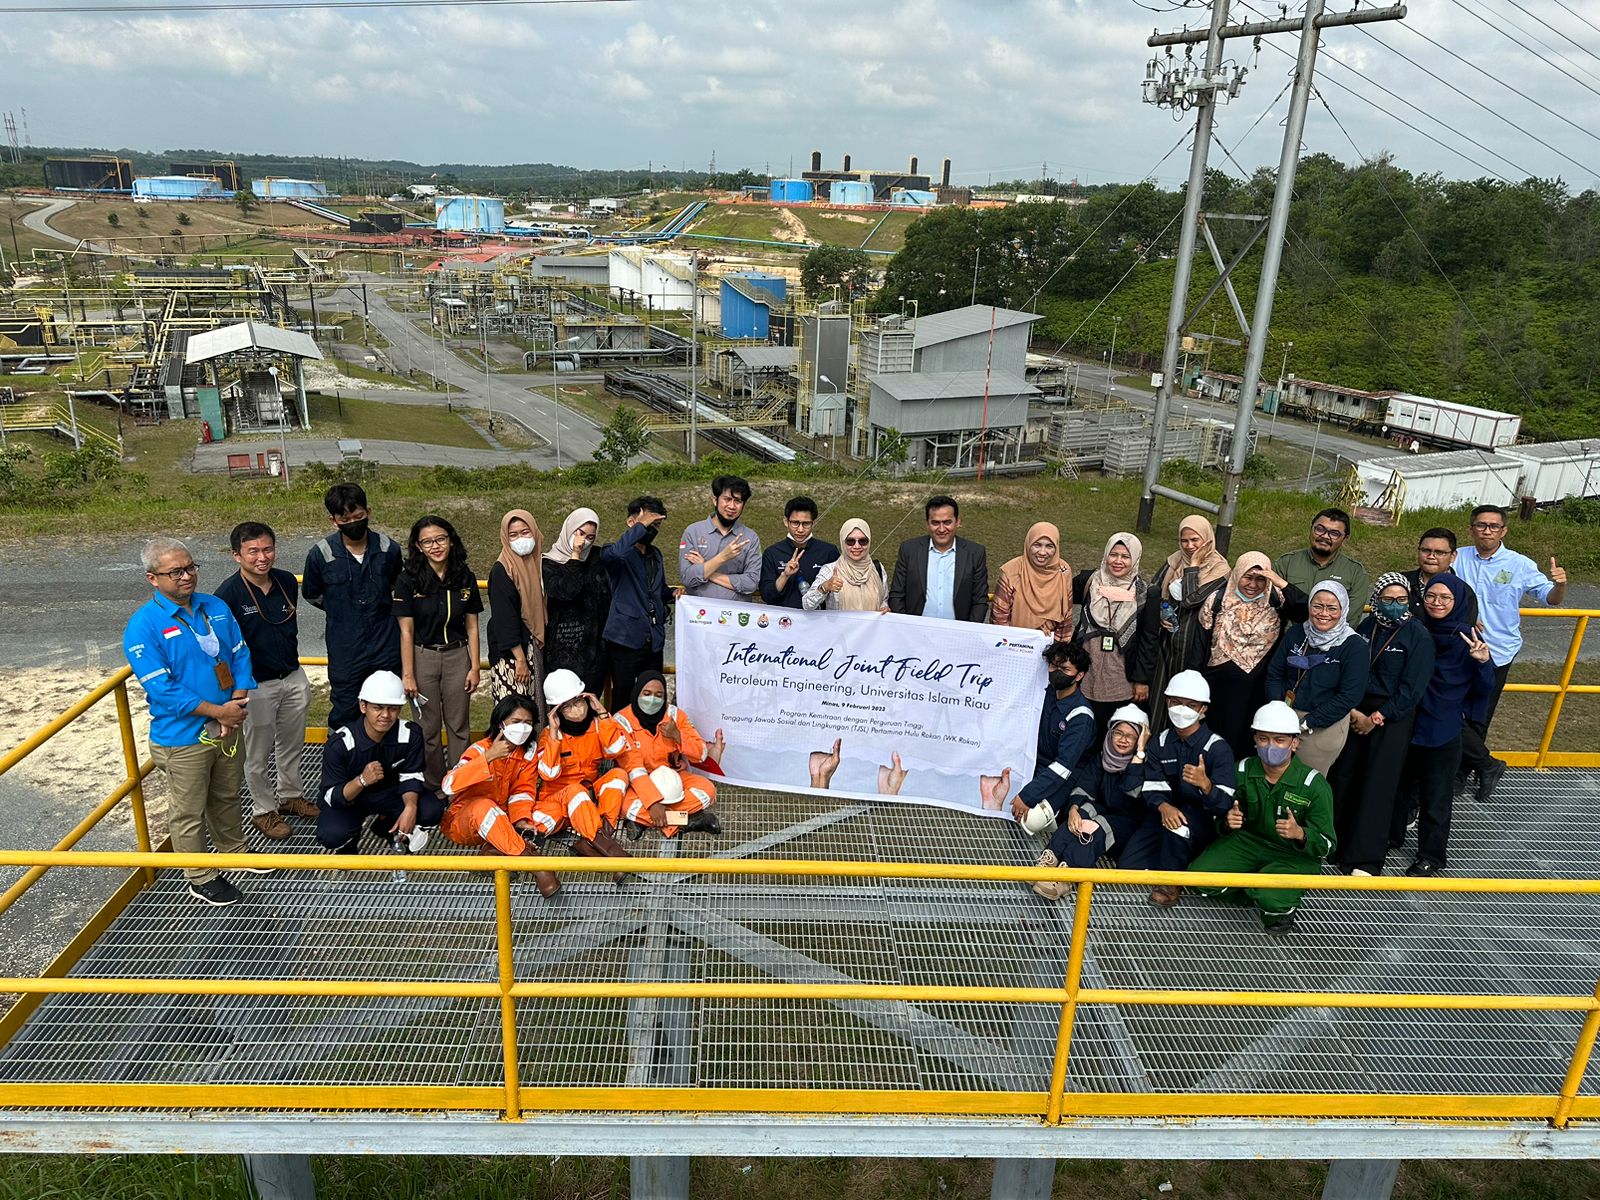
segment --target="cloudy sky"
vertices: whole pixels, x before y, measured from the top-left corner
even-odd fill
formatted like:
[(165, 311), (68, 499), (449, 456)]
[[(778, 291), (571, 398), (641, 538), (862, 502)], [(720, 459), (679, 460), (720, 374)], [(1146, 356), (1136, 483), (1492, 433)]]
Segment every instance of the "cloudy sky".
[[(848, 150), (857, 165), (901, 166), (915, 153), (928, 171), (949, 155), (957, 184), (1051, 173), (1092, 183), (1155, 176), (1179, 186), (1187, 165), (1178, 122), (1139, 99), (1151, 29), (1203, 24), (1207, 11), (1162, 0), (640, 0), (630, 2), (280, 11), (140, 12), (152, 0), (110, 0), (126, 8), (105, 14), (21, 14), (0, 0), (0, 110), (25, 109), (34, 144), (296, 153), (467, 162), (541, 161), (632, 170), (658, 163), (783, 171), (803, 169), (814, 147), (831, 166)], [(1600, 1), (1518, 0), (1524, 12), (1493, 0), (1413, 0), (1406, 22), (1326, 33), (1322, 94), (1364, 156), (1389, 150), (1403, 166), (1455, 176), (1561, 176), (1576, 190), (1597, 185), (1600, 141), (1563, 120), (1600, 111)], [(1234, 59), (1251, 70), (1241, 95), (1219, 115), (1218, 133), (1245, 170), (1276, 162), (1290, 57), (1234, 41)], [(1357, 150), (1315, 102), (1305, 147), (1352, 161)], [(1277, 16), (1273, 0), (1234, 0), (1233, 14), (1252, 20), (1251, 6)], [(1431, 71), (1483, 104), (1480, 108), (1424, 73)], [(1468, 64), (1527, 93), (1520, 98)], [(1268, 39), (1292, 53), (1295, 37)], [(91, 0), (48, 0), (60, 9)]]

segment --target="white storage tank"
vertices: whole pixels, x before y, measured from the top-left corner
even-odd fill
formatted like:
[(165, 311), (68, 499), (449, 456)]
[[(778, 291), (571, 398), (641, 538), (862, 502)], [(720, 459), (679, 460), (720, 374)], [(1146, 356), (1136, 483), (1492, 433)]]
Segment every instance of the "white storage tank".
[(1508, 447), (1501, 452), (1503, 456), (1523, 464), (1523, 472), (1518, 491), (1520, 496), (1532, 496), (1538, 503), (1547, 504), (1568, 498), (1600, 496), (1600, 437)]
[(1360, 461), (1355, 468), (1363, 490), (1362, 507), (1378, 507), (1396, 474), (1404, 483), (1401, 512), (1426, 508), (1454, 508), (1481, 503), (1505, 506), (1515, 504), (1525, 463), (1504, 455), (1474, 449), (1430, 454), (1393, 456)]
[(1520, 428), (1521, 417), (1494, 410), (1459, 404), (1407, 393), (1396, 393), (1389, 397), (1385, 418), (1388, 433), (1409, 435), (1425, 443), (1476, 447), (1491, 450), (1515, 444)]

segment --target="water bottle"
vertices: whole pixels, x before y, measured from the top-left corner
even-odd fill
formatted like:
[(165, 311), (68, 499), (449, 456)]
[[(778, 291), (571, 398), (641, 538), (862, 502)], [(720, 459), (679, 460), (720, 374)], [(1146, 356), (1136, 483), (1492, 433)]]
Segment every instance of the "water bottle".
[[(391, 839), (393, 849), (396, 854), (406, 854), (410, 852), (410, 840), (407, 835), (396, 832)], [(397, 869), (391, 872), (391, 879), (396, 882), (405, 882), (408, 877), (408, 872), (403, 869)]]

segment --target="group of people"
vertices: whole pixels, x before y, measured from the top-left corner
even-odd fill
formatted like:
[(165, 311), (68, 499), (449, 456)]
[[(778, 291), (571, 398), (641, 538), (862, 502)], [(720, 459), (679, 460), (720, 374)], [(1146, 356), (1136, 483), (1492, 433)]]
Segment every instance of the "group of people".
[[(244, 522), (230, 538), (238, 571), (208, 596), (183, 543), (152, 538), (143, 561), (154, 595), (129, 623), (124, 649), (151, 702), (154, 755), (171, 782), (174, 848), (243, 851), (238, 784), (248, 780), (254, 828), (271, 840), (290, 836), (290, 818), (314, 819), (324, 847), (353, 853), (366, 823), (405, 846), (429, 828), (492, 853), (535, 854), (549, 837), (570, 829), (579, 853), (625, 858), (617, 832), (711, 830), (722, 732), (708, 743), (670, 700), (662, 666), (668, 623), (677, 593), (785, 607), (898, 613), (1036, 629), (1051, 638), (1036, 774), (1011, 803), (1018, 821), (1051, 837), (1039, 863), (1180, 869), (1313, 864), (1332, 856), (1351, 874), (1376, 874), (1417, 827), (1412, 876), (1444, 870), (1454, 793), (1471, 781), (1486, 802), (1506, 768), (1486, 751), (1485, 736), (1521, 638), (1519, 609), (1525, 601), (1562, 602), (1566, 573), (1551, 559), (1548, 573), (1506, 546), (1506, 513), (1486, 504), (1472, 511), (1470, 548), (1442, 527), (1421, 536), (1415, 568), (1370, 577), (1348, 551), (1350, 516), (1330, 507), (1313, 518), (1308, 546), (1272, 558), (1253, 550), (1228, 563), (1203, 516), (1184, 517), (1172, 552), (1147, 575), (1137, 535), (1111, 534), (1094, 569), (1072, 570), (1055, 524), (1035, 522), (990, 589), (986, 547), (961, 536), (958, 500), (938, 494), (924, 504), (925, 533), (901, 541), (891, 568), (876, 556), (867, 521), (844, 519), (836, 545), (817, 535), (818, 504), (798, 495), (784, 505), (785, 536), (768, 548), (742, 519), (752, 488), (742, 477), (712, 479), (710, 515), (683, 530), (674, 587), (657, 541), (668, 508), (652, 495), (631, 501), (621, 535), (605, 543), (596, 511), (576, 508), (549, 545), (531, 511), (514, 508), (500, 518), (500, 553), (488, 571), (489, 619), (462, 537), (443, 515), (420, 516), (403, 545), (374, 527), (363, 489), (340, 483), (323, 497), (332, 530), (308, 552), (301, 584), (276, 565), (276, 536), (266, 524)], [(329, 741), (317, 796), (303, 795), (300, 767), (310, 686), (299, 664), (297, 606), (302, 599), (324, 611), (330, 692)], [(469, 720), (485, 633), (493, 711), (486, 736), (474, 742)], [(212, 871), (194, 870), (190, 890), (214, 904), (235, 902), (238, 888)], [(1269, 926), (1291, 921), (1297, 897), (1254, 894)], [(1151, 900), (1169, 908), (1182, 893), (1161, 886)], [(538, 884), (549, 895), (560, 883), (545, 872)]]

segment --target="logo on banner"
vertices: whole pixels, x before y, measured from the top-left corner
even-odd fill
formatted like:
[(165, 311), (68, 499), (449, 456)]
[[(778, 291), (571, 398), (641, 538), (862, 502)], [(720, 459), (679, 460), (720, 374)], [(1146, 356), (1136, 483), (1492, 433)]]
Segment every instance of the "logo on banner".
[(742, 627), (748, 626), (750, 619), (750, 614), (748, 613), (742, 612), (738, 614), (737, 619), (738, 625)]
[(784, 616), (779, 618), (779, 628), (785, 630), (789, 629), (794, 624), (791, 618), (787, 616)]
[(710, 618), (708, 610), (704, 608), (700, 608), (690, 618), (693, 623), (703, 624), (710, 623)]
[(1001, 649), (1001, 648), (1013, 651), (1020, 651), (1030, 654), (1034, 653), (1034, 648), (1030, 645), (1020, 642), (1016, 642), (1003, 637), (994, 644), (994, 648)]
[(724, 625), (728, 624), (733, 615), (731, 611), (727, 610), (722, 610), (719, 614), (717, 624)]
[(769, 617), (765, 614), (761, 614), (757, 620), (757, 626), (764, 629), (769, 626)]

